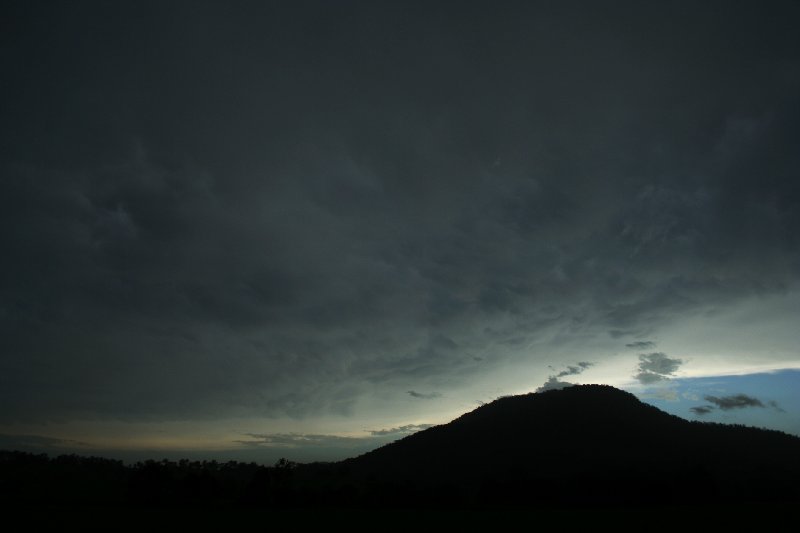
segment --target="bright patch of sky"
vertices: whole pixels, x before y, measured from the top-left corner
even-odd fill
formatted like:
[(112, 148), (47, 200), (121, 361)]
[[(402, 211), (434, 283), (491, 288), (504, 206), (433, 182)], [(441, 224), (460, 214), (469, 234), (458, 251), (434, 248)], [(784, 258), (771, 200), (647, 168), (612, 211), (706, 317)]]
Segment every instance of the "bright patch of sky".
[(642, 400), (662, 410), (689, 420), (745, 425), (777, 430), (800, 436), (800, 371), (792, 369), (766, 373), (672, 379), (644, 389), (637, 387), (633, 392)]

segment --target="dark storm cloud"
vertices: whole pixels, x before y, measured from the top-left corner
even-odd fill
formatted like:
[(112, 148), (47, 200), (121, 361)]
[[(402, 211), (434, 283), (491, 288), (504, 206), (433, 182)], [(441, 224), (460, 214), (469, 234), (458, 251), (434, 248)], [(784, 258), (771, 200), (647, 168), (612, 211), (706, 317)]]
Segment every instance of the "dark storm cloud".
[(639, 355), (639, 370), (651, 372), (666, 375), (672, 375), (680, 366), (684, 362), (680, 359), (674, 358), (669, 358), (664, 352), (652, 352), (654, 353), (642, 354)]
[(669, 379), (680, 366), (684, 360), (668, 357), (664, 352), (654, 352), (646, 354), (640, 354), (639, 359), (638, 372), (634, 377), (643, 384), (650, 384)]
[(779, 412), (784, 413), (786, 412), (776, 401), (772, 400), (767, 402), (767, 405)]
[[(800, 240), (800, 151), (797, 3), (717, 5), (527, 3), (488, 9), (487, 4), (317, 2), (229, 6), (222, 3), (91, 3), (41, 5), (7, 2), (3, 4), (0, 165), (0, 421), (103, 417), (165, 420), (238, 414), (307, 416), (310, 412), (346, 414), (379, 387), (399, 395), (410, 388), (448, 392), (490, 369), (543, 355), (525, 349), (544, 338), (557, 345), (607, 332), (616, 338), (643, 338), (663, 322), (751, 296), (782, 291), (798, 281)], [(644, 382), (670, 376), (678, 359), (643, 359), (638, 378)]]
[(719, 397), (711, 395), (704, 396), (704, 399), (712, 405), (699, 406), (690, 408), (691, 411), (698, 415), (704, 415), (710, 413), (716, 408), (725, 411), (747, 408), (751, 407), (764, 408), (768, 406), (779, 412), (785, 412), (776, 401), (772, 400), (765, 403), (759, 399), (742, 393), (738, 394)]
[(433, 399), (441, 397), (441, 394), (437, 392), (427, 393), (423, 393), (411, 390), (406, 393), (414, 398), (425, 399)]
[(573, 375), (577, 375), (581, 373), (586, 369), (594, 365), (594, 363), (590, 362), (580, 362), (575, 365), (568, 365), (566, 369), (557, 373), (554, 377), (561, 377)]
[(636, 342), (627, 343), (625, 346), (632, 349), (643, 350), (650, 349), (655, 347), (655, 343), (651, 341), (634, 341)]
[(568, 382), (564, 382), (559, 380), (554, 376), (550, 376), (545, 382), (542, 386), (538, 387), (535, 392), (539, 393), (552, 390), (559, 390), (565, 388), (574, 386), (574, 384)]
[(742, 394), (733, 395), (720, 397), (708, 395), (703, 397), (705, 400), (722, 410), (728, 410), (745, 408), (750, 407), (756, 407), (763, 408), (765, 407), (762, 401), (754, 397)]
[(651, 372), (639, 372), (633, 376), (641, 383), (647, 385), (659, 382), (668, 379), (666, 376), (659, 374)]
[(549, 390), (556, 390), (575, 385), (571, 383), (558, 380), (562, 377), (581, 374), (585, 370), (596, 363), (591, 362), (579, 362), (574, 365), (567, 365), (566, 369), (551, 375), (548, 378), (543, 385), (537, 388), (535, 392), (543, 392)]
[(75, 440), (47, 437), (36, 435), (24, 435), (0, 434), (0, 450), (12, 450), (36, 452), (58, 452), (66, 450), (70, 450), (81, 449), (89, 447), (87, 443)]

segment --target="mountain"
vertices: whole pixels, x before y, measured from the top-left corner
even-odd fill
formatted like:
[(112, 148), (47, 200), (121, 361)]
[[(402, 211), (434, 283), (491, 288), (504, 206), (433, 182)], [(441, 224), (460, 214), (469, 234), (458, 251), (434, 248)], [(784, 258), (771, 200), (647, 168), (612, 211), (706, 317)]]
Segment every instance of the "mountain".
[(432, 427), (337, 465), (338, 472), (356, 484), (367, 484), (398, 497), (431, 496), (458, 501), (507, 503), (552, 502), (642, 503), (730, 501), (800, 501), (800, 438), (779, 432), (747, 427), (685, 421), (638, 400), (634, 395), (605, 385), (583, 385), (557, 390), (498, 399), (444, 425)]
[(195, 461), (148, 461), (131, 465), (108, 459), (73, 456), (50, 457), (20, 452), (0, 452), (0, 509), (55, 510), (92, 510), (191, 509), (218, 512), (223, 516), (258, 516), (240, 510), (337, 509), (467, 510), (516, 509), (562, 510), (591, 509), (586, 519), (596, 519), (595, 508), (654, 510), (659, 519), (679, 508), (694, 516), (699, 509), (708, 510), (716, 528), (719, 509), (738, 527), (742, 508), (764, 529), (764, 516), (792, 520), (800, 502), (800, 438), (783, 433), (754, 428), (685, 421), (639, 401), (635, 396), (609, 386), (585, 385), (553, 391), (501, 398), (445, 424), (424, 430), (355, 458), (335, 463), (298, 465), (284, 460), (272, 467), (237, 462)]

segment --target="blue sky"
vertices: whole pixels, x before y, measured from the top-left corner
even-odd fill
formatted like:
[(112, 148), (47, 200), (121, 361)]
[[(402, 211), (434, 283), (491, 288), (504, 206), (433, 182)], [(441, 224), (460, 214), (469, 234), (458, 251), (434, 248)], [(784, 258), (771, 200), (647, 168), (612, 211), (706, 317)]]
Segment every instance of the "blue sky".
[[(634, 392), (640, 399), (670, 413), (686, 419), (731, 424), (740, 424), (778, 430), (800, 436), (800, 371), (792, 369), (772, 372), (741, 375), (686, 378), (677, 378), (660, 383), (643, 391), (639, 389)], [(734, 397), (738, 395), (745, 395), (749, 398), (757, 400), (761, 405), (745, 400), (738, 403), (749, 403), (753, 405), (722, 409), (712, 401), (705, 400), (707, 396), (718, 399)], [(696, 414), (691, 409), (699, 406), (708, 406), (712, 408), (705, 414)]]

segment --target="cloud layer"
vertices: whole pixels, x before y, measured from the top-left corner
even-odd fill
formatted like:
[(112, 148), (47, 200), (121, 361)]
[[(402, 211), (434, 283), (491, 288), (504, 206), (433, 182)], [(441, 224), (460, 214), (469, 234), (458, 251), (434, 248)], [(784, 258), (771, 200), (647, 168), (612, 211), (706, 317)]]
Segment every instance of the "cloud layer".
[[(388, 413), (418, 399), (447, 399), (483, 380), (500, 389), (543, 380), (547, 365), (608, 356), (588, 353), (611, 336), (641, 353), (636, 378), (645, 384), (668, 379), (683, 361), (652, 350), (656, 333), (671, 321), (738, 306), (751, 297), (792, 291), (800, 273), (800, 105), (798, 4), (778, 1), (770, 9), (726, 4), (723, 19), (714, 5), (674, 5), (535, 3), (488, 10), (484, 6), (337, 2), (271, 4), (234, 8), (219, 4), (164, 3), (142, 6), (85, 3), (42, 7), (16, 3), (4, 24), (0, 147), (0, 424), (80, 419), (177, 420), (249, 416), (270, 417), (351, 416), (378, 405)], [(570, 376), (572, 366), (550, 379)]]
[(568, 365), (565, 369), (550, 375), (543, 385), (537, 388), (535, 392), (542, 392), (550, 390), (558, 390), (574, 385), (571, 383), (559, 380), (559, 378), (569, 376), (581, 374), (585, 370), (593, 366), (596, 363), (590, 362), (579, 362), (574, 365)]
[(738, 410), (748, 408), (762, 408), (770, 407), (776, 411), (781, 412), (785, 412), (776, 401), (772, 400), (765, 403), (761, 400), (755, 397), (742, 393), (737, 394), (722, 396), (706, 395), (702, 398), (710, 404), (708, 405), (693, 407), (689, 409), (696, 415), (700, 416), (708, 414), (717, 409), (724, 411)]
[(640, 354), (639, 359), (638, 372), (634, 377), (640, 382), (646, 385), (666, 380), (675, 373), (683, 362), (681, 359), (671, 358), (662, 352), (651, 352), (653, 353)]
[(743, 394), (737, 394), (735, 395), (720, 397), (708, 395), (703, 397), (706, 401), (714, 405), (721, 410), (739, 409), (749, 407), (758, 407), (763, 408), (764, 404), (759, 399)]

